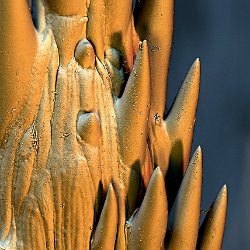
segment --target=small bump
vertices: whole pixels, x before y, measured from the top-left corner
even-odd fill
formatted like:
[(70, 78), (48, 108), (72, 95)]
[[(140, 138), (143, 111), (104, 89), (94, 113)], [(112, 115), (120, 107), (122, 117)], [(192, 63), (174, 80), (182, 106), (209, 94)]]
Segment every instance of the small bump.
[(82, 68), (93, 69), (95, 68), (95, 54), (94, 49), (92, 45), (87, 39), (82, 39), (77, 45), (75, 51), (75, 57), (76, 61), (80, 64)]
[(95, 113), (86, 113), (80, 115), (77, 122), (77, 132), (80, 137), (82, 140), (83, 141), (93, 146), (98, 146), (99, 142), (100, 142), (101, 134), (100, 122), (97, 114)]
[(122, 61), (121, 63), (122, 58), (121, 53), (117, 50), (113, 48), (109, 48), (105, 50), (105, 59), (110, 61), (109, 62), (115, 67), (115, 68), (120, 69), (122, 65)]

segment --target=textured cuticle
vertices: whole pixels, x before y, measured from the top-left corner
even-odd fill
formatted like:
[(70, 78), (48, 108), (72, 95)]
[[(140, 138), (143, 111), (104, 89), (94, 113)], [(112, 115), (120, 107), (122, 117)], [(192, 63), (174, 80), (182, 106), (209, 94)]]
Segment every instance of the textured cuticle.
[[(222, 246), (227, 204), (227, 189), (224, 185), (212, 206), (199, 230), (202, 177), (202, 152), (199, 146), (189, 162), (196, 116), (200, 81), (200, 60), (196, 59), (188, 73), (169, 112), (164, 116), (168, 70), (172, 41), (174, 0), (137, 1), (133, 9), (131, 0), (67, 0), (41, 0), (33, 1), (31, 18), (26, 0), (0, 0), (0, 32), (2, 40), (0, 44), (0, 184), (0, 248), (15, 250), (32, 249), (60, 249), (154, 250), (163, 249), (180, 250), (206, 249), (219, 250)], [(168, 213), (174, 214), (173, 219), (168, 220)]]

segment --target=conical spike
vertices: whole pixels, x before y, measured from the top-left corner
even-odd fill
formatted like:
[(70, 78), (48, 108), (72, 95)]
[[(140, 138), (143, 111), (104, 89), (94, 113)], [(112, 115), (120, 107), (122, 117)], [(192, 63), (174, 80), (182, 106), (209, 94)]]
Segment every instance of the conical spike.
[(101, 132), (99, 119), (96, 113), (86, 113), (81, 115), (80, 115), (77, 122), (77, 132), (81, 139), (82, 140), (87, 143), (88, 143), (93, 146), (97, 146), (99, 144), (101, 136)]
[[(0, 132), (0, 142), (2, 136), (5, 132), (10, 122), (10, 119), (14, 120), (16, 117), (24, 99), (28, 93), (29, 89), (29, 85), (28, 83), (30, 79), (32, 67), (34, 62), (35, 54), (37, 50), (37, 38), (34, 26), (33, 25), (31, 15), (28, 7), (27, 0), (10, 0), (6, 1), (2, 0), (0, 9), (0, 35), (1, 39), (0, 48), (0, 73), (1, 77), (0, 82)], [(3, 125), (6, 129), (1, 129)], [(17, 112), (13, 112), (14, 109)]]
[(140, 208), (136, 215), (132, 218), (132, 222), (127, 222), (128, 237), (129, 237), (128, 245), (128, 249), (139, 249), (144, 250), (150, 249), (152, 250), (161, 249), (164, 239), (166, 231), (167, 225), (168, 214), (167, 201), (164, 178), (159, 167), (152, 174), (144, 199)]
[(145, 156), (146, 141), (148, 136), (148, 121), (150, 98), (150, 77), (147, 45), (146, 41), (144, 41), (141, 49), (138, 53), (133, 70), (130, 75), (124, 92), (121, 98), (117, 102), (116, 107), (116, 111), (118, 127), (118, 133), (120, 146), (120, 150), (121, 156), (123, 161), (126, 165), (131, 166), (136, 163), (143, 163)]
[(127, 68), (131, 70), (133, 62), (133, 47), (132, 34), (133, 30), (132, 21), (132, 0), (120, 0), (116, 1), (110, 0), (105, 1), (105, 15), (106, 13), (105, 20), (106, 24), (105, 37), (105, 41), (106, 47), (111, 47), (116, 49), (121, 52), (124, 58), (124, 63)]
[(181, 142), (183, 151), (183, 167), (184, 173), (187, 167), (190, 155), (193, 133), (194, 126), (196, 115), (196, 109), (198, 100), (200, 77), (200, 63), (199, 59), (196, 59), (188, 73), (181, 87), (173, 105), (168, 116), (166, 120), (166, 126), (172, 146), (176, 144), (177, 140)]
[(151, 115), (158, 113), (162, 118), (165, 110), (166, 95), (167, 83), (168, 69), (171, 50), (173, 27), (174, 0), (156, 0), (152, 2), (151, 0), (146, 0), (144, 1), (137, 1), (135, 11), (135, 17), (136, 29), (139, 35), (141, 41), (144, 39), (148, 41), (151, 77), (151, 84), (152, 88), (151, 101)]
[(87, 1), (85, 0), (71, 0), (70, 3), (66, 0), (46, 0), (44, 1), (48, 4), (49, 8), (51, 11), (63, 16), (81, 15), (85, 15), (87, 11)]
[(198, 246), (197, 249), (208, 250), (220, 250), (222, 246), (223, 236), (225, 224), (226, 217), (227, 203), (227, 189), (226, 185), (224, 185), (212, 206), (209, 210), (203, 223), (200, 229), (199, 234)]
[(96, 229), (93, 238), (91, 249), (106, 249), (104, 250), (114, 249), (116, 238), (117, 229), (118, 221), (118, 208), (117, 201), (114, 189), (112, 185), (110, 183), (109, 188), (102, 212)]
[(200, 212), (201, 192), (202, 180), (202, 154), (200, 146), (195, 152), (192, 158), (183, 180), (177, 197), (177, 204), (174, 222), (170, 240), (167, 246), (167, 249), (175, 250), (183, 249), (188, 250), (192, 250), (196, 248), (196, 244), (198, 233), (199, 222)]
[(104, 62), (104, 40), (105, 26), (104, 5), (104, 0), (92, 0), (89, 7), (88, 12), (87, 33), (87, 39), (93, 44), (97, 56), (101, 62)]

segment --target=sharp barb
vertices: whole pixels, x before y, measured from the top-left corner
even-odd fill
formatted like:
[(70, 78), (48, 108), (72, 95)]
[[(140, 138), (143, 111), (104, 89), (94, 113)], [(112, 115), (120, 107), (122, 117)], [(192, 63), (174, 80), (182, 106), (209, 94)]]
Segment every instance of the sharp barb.
[(104, 62), (104, 41), (105, 23), (104, 8), (104, 4), (103, 0), (92, 0), (89, 7), (88, 12), (87, 34), (87, 39), (93, 44), (97, 56), (101, 62)]
[(153, 2), (153, 4), (151, 0), (147, 0), (143, 1), (137, 1), (135, 11), (135, 17), (136, 29), (139, 35), (140, 40), (145, 40), (144, 39), (148, 41), (151, 77), (152, 94), (151, 97), (151, 111), (152, 117), (156, 112), (162, 117), (165, 109), (166, 95), (167, 83), (168, 69), (171, 50), (173, 28), (174, 0), (157, 0)]
[(113, 184), (110, 184), (106, 199), (104, 205), (98, 224), (95, 232), (93, 238), (91, 249), (114, 249), (116, 238), (117, 229), (118, 221), (118, 208), (117, 201), (114, 189), (112, 185)]
[(70, 3), (66, 0), (45, 0), (51, 12), (54, 12), (58, 14), (63, 16), (82, 15), (86, 15), (87, 9), (87, 1), (85, 0), (71, 0)]
[(183, 180), (177, 197), (177, 205), (175, 215), (175, 219), (173, 224), (173, 228), (171, 232), (171, 237), (169, 243), (168, 241), (167, 249), (176, 250), (182, 249), (189, 250), (196, 248), (196, 244), (198, 233), (199, 222), (200, 212), (201, 192), (202, 180), (202, 154), (200, 146), (195, 152), (192, 158)]
[[(166, 120), (166, 126), (172, 146), (176, 144), (177, 141), (181, 141), (183, 152), (182, 159), (183, 157), (183, 171), (185, 172), (186, 168), (187, 168), (190, 155), (192, 141), (193, 135), (194, 125), (196, 117), (196, 110), (198, 99), (200, 79), (200, 63), (199, 59), (196, 59), (188, 73), (181, 87), (173, 105), (168, 116)], [(175, 161), (175, 159), (172, 160)]]
[(0, 122), (0, 128), (5, 127), (5, 130), (1, 129), (0, 138), (7, 128), (6, 128), (10, 121), (10, 119), (15, 120), (15, 112), (11, 112), (14, 110), (18, 110), (22, 105), (22, 103), (29, 90), (29, 81), (37, 47), (37, 39), (30, 12), (28, 6), (27, 0), (21, 0), (17, 1), (13, 0), (6, 1), (4, 0), (0, 0), (1, 7), (0, 10), (0, 35), (1, 39), (0, 48), (0, 61), (2, 62), (0, 66), (0, 73), (1, 77), (0, 84), (0, 117), (4, 117)]
[(96, 113), (87, 113), (79, 115), (77, 123), (77, 132), (82, 141), (83, 141), (93, 146), (97, 146), (99, 144), (101, 136), (101, 132), (99, 119)]
[(198, 242), (197, 249), (206, 250), (220, 250), (222, 246), (223, 237), (226, 218), (227, 202), (227, 189), (226, 185), (224, 185), (208, 212), (202, 225), (199, 231), (199, 237)]
[(145, 40), (142, 46), (142, 50), (139, 50), (135, 63), (133, 70), (130, 75), (126, 87), (122, 96), (116, 103), (116, 111), (118, 127), (118, 132), (120, 147), (120, 151), (122, 160), (127, 166), (131, 166), (137, 162), (143, 164), (145, 156), (146, 141), (148, 136), (148, 120), (150, 101), (150, 76), (148, 59), (148, 55), (147, 44)]
[(132, 222), (127, 222), (128, 237), (129, 237), (128, 249), (139, 249), (143, 250), (152, 249), (152, 250), (161, 249), (164, 239), (166, 231), (168, 215), (167, 200), (166, 192), (165, 187), (164, 178), (159, 167), (152, 174), (144, 199), (140, 208), (138, 212), (134, 216), (134, 218), (131, 218)]

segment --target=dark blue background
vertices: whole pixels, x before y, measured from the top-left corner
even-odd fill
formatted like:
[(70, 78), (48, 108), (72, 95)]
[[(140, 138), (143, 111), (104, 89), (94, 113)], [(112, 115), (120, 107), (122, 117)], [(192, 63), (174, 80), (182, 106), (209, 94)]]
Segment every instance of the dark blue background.
[(202, 208), (206, 210), (219, 191), (223, 184), (227, 184), (229, 191), (229, 198), (227, 220), (223, 249), (250, 249), (250, 107), (250, 2), (245, 0), (175, 0), (175, 18), (173, 44), (170, 68), (168, 94), (168, 107), (169, 107), (185, 75), (195, 58), (199, 57), (201, 61), (201, 87), (193, 146), (193, 150), (200, 144), (203, 151), (203, 197)]

